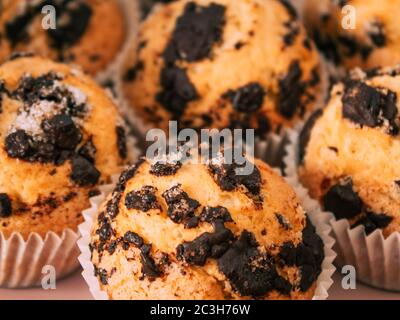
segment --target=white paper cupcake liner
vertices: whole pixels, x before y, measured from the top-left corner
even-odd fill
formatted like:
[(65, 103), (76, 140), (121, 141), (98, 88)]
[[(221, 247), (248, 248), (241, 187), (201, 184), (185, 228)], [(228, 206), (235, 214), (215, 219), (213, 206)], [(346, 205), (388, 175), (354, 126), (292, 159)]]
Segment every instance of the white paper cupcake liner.
[(19, 288), (36, 286), (40, 285), (44, 275), (42, 272), (43, 267), (47, 265), (54, 267), (57, 279), (62, 278), (77, 269), (79, 264), (77, 259), (79, 252), (76, 242), (79, 238), (79, 234), (70, 229), (66, 229), (60, 236), (53, 232), (48, 232), (43, 239), (38, 233), (31, 233), (26, 241), (19, 233), (13, 233), (7, 240), (4, 234), (0, 232), (0, 287), (13, 288)]
[[(332, 249), (335, 240), (330, 236), (331, 229), (328, 223), (329, 215), (321, 213), (316, 202), (310, 199), (305, 189), (296, 183), (292, 183), (291, 179), (286, 180), (294, 187), (304, 208), (308, 214), (315, 227), (318, 234), (324, 242), (324, 246), (325, 257), (322, 264), (322, 271), (318, 278), (315, 293), (312, 300), (325, 300), (328, 296), (328, 290), (333, 283), (332, 276), (335, 271), (333, 263), (336, 255)], [(78, 242), (78, 246), (81, 252), (79, 260), (83, 268), (82, 274), (89, 287), (91, 293), (96, 300), (108, 300), (108, 296), (106, 292), (101, 290), (98, 279), (94, 275), (94, 267), (91, 261), (91, 253), (89, 249), (92, 228), (94, 220), (97, 216), (100, 207), (107, 197), (109, 193), (113, 190), (113, 184), (101, 187), (101, 194), (91, 199), (91, 208), (84, 211), (83, 216), (86, 221), (79, 226), (81, 237)], [(271, 145), (265, 147), (265, 150), (270, 150), (272, 153), (283, 149), (283, 139), (276, 135), (271, 135), (266, 144)], [(276, 159), (277, 156), (268, 155), (270, 159)], [(115, 177), (115, 182), (118, 180)]]
[[(351, 229), (347, 219), (336, 220), (332, 212), (324, 212), (324, 220), (331, 226), (336, 243), (334, 248), (338, 256), (336, 262), (338, 266), (350, 265), (355, 267), (357, 274), (357, 280), (368, 285), (378, 288), (393, 291), (400, 291), (400, 232), (392, 233), (389, 237), (385, 239), (381, 230), (376, 230), (367, 237), (364, 226), (359, 226), (355, 228)], [(289, 132), (289, 138), (290, 142), (287, 148), (287, 154), (285, 158), (286, 174), (290, 180), (297, 185), (301, 186), (297, 172), (297, 141), (301, 125), (295, 129)], [(319, 203), (314, 201), (316, 206), (320, 207)]]

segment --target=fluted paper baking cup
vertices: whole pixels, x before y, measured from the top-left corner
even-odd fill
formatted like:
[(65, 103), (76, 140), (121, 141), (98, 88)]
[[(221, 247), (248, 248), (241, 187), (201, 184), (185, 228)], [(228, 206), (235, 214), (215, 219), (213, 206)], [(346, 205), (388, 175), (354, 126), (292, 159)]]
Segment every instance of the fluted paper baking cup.
[[(335, 271), (333, 263), (336, 255), (332, 249), (335, 240), (330, 236), (331, 229), (327, 220), (330, 216), (320, 212), (317, 204), (309, 198), (305, 189), (288, 179), (288, 181), (294, 188), (304, 208), (307, 212), (312, 222), (316, 228), (318, 234), (324, 242), (324, 247), (325, 257), (322, 264), (322, 271), (318, 278), (315, 293), (312, 300), (325, 300), (328, 296), (328, 291), (333, 283), (332, 276)], [(89, 247), (93, 223), (97, 216), (99, 209), (108, 196), (113, 191), (114, 184), (101, 187), (101, 194), (91, 199), (91, 208), (84, 211), (83, 216), (85, 221), (79, 227), (81, 237), (78, 242), (78, 246), (81, 252), (79, 260), (83, 269), (82, 275), (89, 287), (91, 293), (96, 300), (108, 300), (108, 296), (106, 292), (101, 290), (98, 279), (94, 275), (94, 266), (91, 261), (91, 253)]]
[[(357, 274), (357, 280), (368, 285), (378, 288), (393, 291), (400, 291), (400, 232), (395, 232), (385, 239), (381, 230), (376, 230), (369, 235), (366, 235), (364, 226), (359, 226), (355, 228), (351, 229), (347, 219), (336, 220), (334, 214), (329, 212), (323, 212), (327, 216), (326, 220), (331, 226), (336, 243), (334, 248), (338, 256), (336, 262), (338, 266), (350, 265), (355, 267)], [(297, 172), (297, 142), (301, 126), (298, 126), (296, 129), (289, 132), (289, 143), (286, 149), (287, 153), (284, 161), (286, 168), (286, 174), (290, 180), (297, 185), (301, 186)], [(315, 200), (315, 205), (320, 207), (319, 203)]]
[(0, 287), (13, 288), (20, 288), (36, 286), (40, 285), (44, 275), (43, 267), (48, 266), (53, 266), (58, 280), (76, 270), (79, 264), (77, 259), (79, 252), (76, 242), (79, 237), (78, 233), (70, 229), (66, 229), (60, 236), (53, 232), (48, 232), (43, 239), (38, 233), (31, 233), (26, 241), (20, 233), (13, 233), (8, 239), (0, 232)]

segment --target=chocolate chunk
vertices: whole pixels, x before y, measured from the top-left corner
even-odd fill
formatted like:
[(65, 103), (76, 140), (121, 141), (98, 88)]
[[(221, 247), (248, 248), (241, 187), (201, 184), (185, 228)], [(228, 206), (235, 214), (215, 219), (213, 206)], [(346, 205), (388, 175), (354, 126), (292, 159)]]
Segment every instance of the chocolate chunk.
[(297, 16), (297, 12), (294, 6), (287, 0), (279, 0), (279, 1), (285, 8), (292, 20), (293, 19), (297, 19), (298, 15)]
[(342, 59), (338, 46), (338, 45), (333, 37), (328, 34), (322, 32), (318, 29), (314, 29), (311, 33), (315, 43), (320, 52), (322, 53), (327, 60), (331, 61), (335, 64), (337, 65), (341, 63)]
[(88, 192), (88, 195), (91, 199), (91, 197), (95, 197), (101, 194), (101, 191), (98, 189), (93, 189)]
[(144, 65), (143, 61), (139, 60), (137, 63), (126, 71), (124, 78), (125, 81), (132, 81), (136, 80), (137, 74), (144, 69)]
[(109, 219), (105, 216), (104, 212), (103, 212), (99, 214), (98, 219), (99, 228), (96, 230), (96, 234), (98, 234), (101, 242), (104, 242), (110, 239), (113, 233), (113, 232)]
[(190, 229), (195, 228), (199, 225), (200, 219), (196, 216), (194, 216), (190, 218), (185, 221), (185, 225), (184, 225), (186, 229)]
[(113, 191), (113, 195), (111, 199), (107, 202), (106, 207), (106, 211), (111, 218), (115, 218), (119, 212), (119, 206), (122, 196), (123, 192), (125, 191), (127, 182), (134, 177), (137, 171), (140, 167), (145, 161), (142, 157), (136, 163), (136, 164), (132, 166), (127, 169), (122, 173), (116, 186)]
[(13, 158), (17, 158), (26, 160), (31, 156), (33, 152), (32, 143), (32, 137), (28, 135), (25, 131), (21, 130), (17, 130), (6, 137), (5, 142), (5, 148), (8, 155)]
[(124, 242), (126, 242), (133, 245), (138, 248), (141, 248), (143, 244), (143, 239), (137, 234), (133, 232), (129, 231), (127, 232), (126, 232), (123, 238)]
[(122, 159), (128, 158), (127, 157), (128, 153), (127, 146), (127, 140), (126, 135), (125, 128), (121, 126), (117, 126), (116, 128), (117, 138), (117, 145), (119, 154)]
[(257, 167), (255, 165), (251, 174), (247, 175), (237, 175), (235, 169), (240, 169), (245, 165), (239, 165), (235, 163), (231, 164), (220, 163), (210, 162), (208, 167), (215, 180), (221, 188), (222, 190), (229, 191), (233, 191), (237, 186), (241, 185), (245, 186), (252, 195), (259, 195), (261, 186), (261, 175)]
[(188, 194), (181, 189), (181, 185), (177, 185), (164, 192), (162, 195), (168, 205), (168, 209), (167, 213), (171, 220), (176, 223), (181, 223), (193, 217), (196, 209), (200, 206), (199, 202), (189, 197)]
[(38, 161), (42, 163), (47, 163), (52, 162), (59, 157), (60, 152), (59, 151), (54, 144), (42, 141), (37, 141), (39, 142), (35, 142), (35, 151), (34, 149), (35, 154), (28, 160), (31, 161)]
[(283, 229), (287, 230), (291, 229), (291, 225), (290, 224), (283, 215), (279, 213), (275, 213), (275, 215), (279, 223)]
[(118, 242), (116, 241), (111, 241), (108, 245), (107, 250), (110, 255), (113, 255), (117, 248)]
[(288, 266), (298, 266), (301, 272), (300, 290), (304, 292), (308, 290), (317, 279), (321, 271), (321, 267), (324, 257), (324, 245), (320, 237), (316, 234), (315, 229), (307, 217), (305, 229), (303, 229), (302, 236), (303, 240), (296, 248), (292, 242), (286, 242), (281, 246), (279, 256), (282, 264)]
[(387, 227), (393, 220), (393, 217), (391, 217), (385, 214), (378, 214), (371, 212), (366, 212), (364, 216), (355, 223), (352, 227), (353, 228), (358, 227), (356, 226), (362, 225), (365, 227), (365, 231), (367, 235), (371, 234), (374, 231), (378, 229), (383, 229)]
[(51, 40), (52, 46), (61, 51), (74, 45), (79, 41), (86, 31), (89, 25), (93, 13), (91, 7), (87, 4), (83, 2), (73, 3), (69, 1), (63, 1), (60, 5), (56, 6), (57, 16), (58, 17), (55, 29), (49, 29), (48, 34)]
[(360, 47), (356, 39), (356, 38), (346, 34), (340, 34), (337, 39), (340, 44), (342, 49), (344, 50), (343, 54), (349, 57), (351, 57), (357, 54), (357, 53), (360, 49)]
[(41, 125), (41, 126), (47, 137), (52, 144), (62, 149), (69, 150), (74, 150), (80, 142), (82, 138), (82, 135), (80, 131), (75, 125), (71, 117), (67, 115), (61, 114), (53, 117), (54, 118), (44, 120)]
[(324, 209), (333, 212), (337, 220), (338, 219), (349, 219), (353, 218), (362, 212), (363, 203), (361, 199), (358, 195), (353, 189), (353, 183), (351, 179), (347, 179), (346, 181), (342, 181), (332, 187), (326, 194), (323, 199)]
[(304, 160), (305, 155), (308, 144), (311, 137), (312, 130), (314, 126), (318, 119), (322, 116), (323, 112), (322, 109), (316, 109), (312, 114), (307, 121), (303, 127), (299, 135), (298, 150), (298, 164), (302, 164)]
[(316, 232), (316, 230), (307, 216), (306, 225), (302, 232), (303, 238), (303, 246), (300, 246), (301, 249), (297, 257), (297, 261), (300, 266), (302, 276), (300, 284), (300, 289), (304, 292), (308, 290), (311, 286), (317, 279), (322, 270), (322, 263), (324, 259), (325, 255), (324, 250), (324, 244), (322, 240)]
[(49, 72), (38, 77), (33, 77), (29, 75), (23, 76), (20, 80), (18, 88), (12, 93), (14, 97), (29, 104), (42, 100), (46, 100), (53, 101), (60, 103), (62, 98), (60, 90), (54, 88), (55, 81), (60, 80), (59, 76), (53, 72)]
[(279, 80), (278, 112), (285, 118), (290, 119), (294, 116), (298, 108), (302, 108), (302, 98), (305, 92), (306, 87), (302, 80), (302, 75), (303, 73), (298, 60), (294, 60), (290, 65), (287, 75), (283, 78)]
[(288, 242), (283, 243), (280, 248), (279, 257), (281, 261), (282, 265), (293, 266), (297, 265), (296, 264), (297, 258), (297, 249), (294, 245), (292, 241), (288, 241)]
[(167, 67), (162, 70), (161, 75), (161, 84), (162, 90), (156, 96), (156, 100), (162, 105), (176, 117), (179, 118), (183, 113), (187, 104), (192, 101), (196, 100), (198, 98), (198, 94), (196, 89), (192, 83), (187, 75), (185, 70), (178, 67)]
[(134, 209), (146, 212), (153, 209), (161, 209), (161, 207), (157, 201), (157, 198), (155, 194), (156, 190), (153, 186), (143, 186), (140, 190), (136, 191), (132, 191), (127, 194), (125, 200), (125, 205), (127, 209)]
[(99, 181), (101, 174), (91, 162), (84, 158), (80, 156), (75, 156), (72, 160), (72, 166), (71, 179), (75, 182), (81, 186), (84, 186), (96, 184)]
[(190, 62), (201, 60), (209, 56), (213, 45), (221, 40), (222, 32), (222, 28), (224, 24), (225, 14), (225, 7), (217, 4), (213, 3), (206, 7), (198, 5), (194, 2), (190, 2), (185, 5), (183, 14), (178, 18), (170, 41), (164, 53), (164, 58), (167, 64), (172, 64), (179, 60), (184, 60)]
[(107, 270), (106, 270), (102, 268), (97, 268), (95, 265), (94, 268), (94, 275), (99, 277), (100, 280), (103, 285), (107, 285), (108, 283), (108, 277)]
[(243, 231), (239, 238), (232, 245), (218, 260), (218, 266), (220, 270), (227, 278), (234, 288), (241, 296), (261, 297), (273, 290), (277, 290), (285, 294), (290, 293), (291, 288), (291, 284), (277, 273), (273, 258), (269, 257), (258, 250), (258, 244), (253, 234), (247, 231)]
[(208, 207), (204, 207), (200, 215), (200, 220), (204, 222), (213, 223), (218, 220), (225, 222), (233, 222), (230, 212), (226, 208), (221, 206), (214, 207), (206, 206)]
[(150, 173), (153, 175), (160, 177), (163, 176), (171, 176), (175, 174), (182, 167), (182, 163), (179, 161), (175, 162), (167, 163), (159, 162), (155, 162), (157, 163), (151, 165)]
[(8, 95), (8, 90), (6, 89), (4, 80), (1, 80), (0, 78), (0, 113), (4, 112), (3, 111), (2, 105), (3, 99), (3, 95), (6, 94)]
[(5, 34), (8, 40), (10, 41), (11, 47), (15, 47), (19, 43), (27, 40), (29, 36), (28, 33), (28, 27), (31, 23), (36, 14), (34, 10), (29, 8), (25, 10), (24, 14), (16, 16), (13, 20), (6, 22), (5, 27)]
[(258, 110), (262, 107), (264, 100), (265, 92), (263, 88), (260, 84), (256, 83), (251, 83), (236, 90), (230, 90), (222, 96), (224, 99), (228, 99), (232, 104), (234, 108), (240, 112), (254, 112)]
[(287, 31), (284, 35), (283, 38), (284, 43), (286, 47), (293, 45), (296, 39), (296, 38), (300, 33), (300, 29), (298, 23), (295, 21), (287, 21), (289, 22), (285, 22), (284, 25), (286, 27)]
[(151, 255), (151, 245), (145, 244), (140, 248), (141, 252), (140, 254), (142, 266), (142, 274), (145, 276), (152, 278), (156, 278), (160, 276), (162, 274)]
[(36, 17), (41, 15), (42, 8), (46, 5), (51, 5), (55, 7), (57, 14), (56, 28), (47, 30), (47, 32), (53, 46), (60, 51), (77, 43), (85, 32), (89, 24), (92, 13), (92, 9), (85, 3), (81, 2), (46, 0), (47, 1), (42, 1), (37, 4), (28, 4), (23, 13), (15, 17), (13, 20), (6, 22), (5, 30), (6, 36), (10, 42), (12, 47), (14, 47), (21, 42), (29, 40), (29, 29)]
[(192, 265), (204, 266), (208, 258), (219, 258), (229, 247), (230, 242), (233, 240), (233, 233), (225, 227), (222, 221), (216, 221), (214, 224), (214, 232), (212, 233), (206, 232), (201, 235), (192, 241), (188, 242), (185, 242), (177, 247), (177, 259)]
[(377, 89), (357, 80), (349, 80), (345, 82), (345, 92), (342, 98), (343, 108), (343, 117), (350, 120), (355, 123), (373, 128), (383, 125), (385, 118), (389, 123), (388, 134), (396, 135), (399, 131), (399, 127), (395, 122), (398, 111), (397, 108), (397, 94), (389, 90), (387, 94), (381, 93)]
[(0, 193), (0, 218), (3, 218), (11, 216), (12, 212), (12, 202), (9, 196), (5, 193)]
[(368, 30), (368, 35), (373, 43), (376, 47), (384, 47), (386, 44), (386, 37), (384, 27), (382, 23), (378, 21), (371, 24), (371, 27), (369, 31)]

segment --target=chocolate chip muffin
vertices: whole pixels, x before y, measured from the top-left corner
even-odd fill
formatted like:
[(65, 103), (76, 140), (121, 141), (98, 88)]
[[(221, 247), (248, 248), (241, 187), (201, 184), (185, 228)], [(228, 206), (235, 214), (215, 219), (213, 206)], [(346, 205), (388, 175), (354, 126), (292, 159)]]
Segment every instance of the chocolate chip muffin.
[(181, 128), (255, 128), (259, 136), (283, 126), (291, 126), (313, 109), (321, 91), (321, 68), (318, 54), (309, 40), (298, 19), (296, 10), (285, 1), (269, 0), (200, 0), (192, 1), (178, 0), (165, 5), (159, 4), (143, 23), (140, 29), (138, 44), (124, 65), (122, 84), (124, 95), (138, 116), (142, 118), (150, 127), (168, 128), (168, 120), (177, 120)]
[(93, 227), (90, 246), (95, 274), (98, 278), (101, 287), (112, 299), (309, 299), (313, 297), (324, 256), (324, 246), (290, 186), (267, 165), (257, 160), (250, 175), (236, 175), (241, 166), (234, 164), (226, 164), (220, 157), (203, 164), (155, 162), (143, 159), (122, 174), (113, 192), (102, 206)]
[(119, 118), (116, 107), (109, 96), (90, 79), (80, 72), (65, 65), (54, 63), (41, 57), (19, 57), (0, 66), (0, 163), (1, 169), (0, 174), (0, 232), (7, 237), (14, 232), (18, 232), (26, 238), (32, 231), (44, 236), (49, 230), (59, 234), (66, 228), (77, 229), (77, 225), (83, 220), (80, 212), (89, 206), (89, 197), (96, 194), (98, 184), (109, 181), (111, 175), (119, 173), (122, 165), (126, 163), (127, 151), (124, 128)]
[[(112, 62), (121, 48), (125, 39), (125, 17), (118, 0), (41, 0), (37, 1), (23, 0), (7, 1), (2, 1), (2, 7), (0, 11), (0, 62), (4, 60), (14, 52), (33, 52), (45, 56), (54, 60), (72, 63), (80, 66), (87, 72), (94, 75), (103, 70)], [(43, 23), (47, 24), (48, 20), (42, 12), (42, 8), (48, 5), (54, 6), (56, 12), (55, 29), (43, 28)]]
[[(398, 18), (400, 14), (400, 0), (349, 0), (345, 1), (333, 0), (305, 0), (304, 11), (304, 18), (307, 29), (321, 51), (327, 59), (337, 65), (349, 70), (355, 67), (366, 69), (378, 67), (391, 66), (400, 63), (400, 31), (398, 27)], [(355, 16), (354, 15), (355, 29), (348, 29), (347, 27), (351, 14), (346, 16), (347, 11), (341, 12), (344, 5), (353, 5)]]
[(326, 210), (333, 212), (337, 219), (348, 219), (352, 228), (364, 224), (367, 235), (377, 229), (381, 229), (385, 237), (396, 231), (400, 231), (400, 137), (399, 130), (400, 122), (398, 97), (400, 93), (400, 67), (377, 69), (368, 73), (356, 70), (343, 82), (333, 87), (330, 100), (324, 110), (317, 111), (311, 116), (300, 135), (299, 142), (299, 175), (301, 180), (308, 188), (312, 196), (320, 201)]

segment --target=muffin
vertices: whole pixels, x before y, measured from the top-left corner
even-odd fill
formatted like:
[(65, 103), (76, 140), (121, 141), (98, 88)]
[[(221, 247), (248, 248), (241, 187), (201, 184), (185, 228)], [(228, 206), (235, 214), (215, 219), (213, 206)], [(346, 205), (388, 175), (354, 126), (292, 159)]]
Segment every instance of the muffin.
[(347, 219), (352, 228), (363, 224), (367, 235), (378, 229), (382, 230), (384, 237), (400, 230), (400, 139), (399, 130), (400, 122), (398, 96), (400, 92), (400, 67), (377, 69), (367, 73), (355, 69), (349, 77), (334, 87), (331, 93), (331, 97), (324, 110), (318, 110), (310, 118), (300, 135), (299, 144), (299, 177), (314, 198), (318, 199), (325, 209), (333, 213), (337, 219)]
[[(113, 60), (121, 49), (125, 39), (125, 16), (118, 0), (41, 0), (37, 1), (23, 0), (3, 0), (0, 14), (0, 63), (14, 52), (33, 52), (57, 61), (67, 62), (79, 65), (87, 72), (94, 75), (105, 69)], [(56, 14), (55, 29), (43, 28), (48, 22), (46, 17), (42, 12), (42, 8), (47, 5), (54, 6)]]
[(299, 21), (295, 10), (286, 1), (266, 0), (200, 0), (192, 1), (178, 0), (165, 5), (159, 4), (141, 25), (137, 43), (124, 65), (122, 75), (122, 90), (127, 102), (148, 127), (167, 129), (170, 120), (177, 120), (180, 128), (253, 128), (260, 137), (271, 130), (277, 130), (283, 126), (291, 126), (315, 108), (321, 89), (321, 67), (318, 54)]
[(20, 57), (0, 65), (1, 116), (0, 121), (0, 164), (2, 169), (0, 173), (0, 232), (6, 239), (14, 232), (21, 234), (26, 240), (32, 232), (44, 237), (49, 230), (59, 235), (68, 227), (76, 232), (78, 224), (83, 221), (81, 211), (90, 206), (89, 197), (95, 195), (99, 184), (109, 182), (111, 175), (119, 173), (122, 167), (127, 161), (127, 152), (125, 131), (115, 105), (109, 96), (89, 78), (79, 71), (40, 57)]
[[(357, 67), (368, 69), (378, 67), (387, 67), (400, 63), (400, 31), (398, 27), (398, 17), (400, 13), (400, 0), (351, 0), (347, 1), (327, 0), (305, 0), (304, 9), (304, 16), (305, 24), (311, 36), (315, 41), (318, 47), (327, 59), (336, 65), (348, 70)], [(343, 28), (342, 22), (346, 25), (351, 14), (347, 17), (346, 12), (342, 13), (342, 7), (350, 4), (354, 9), (354, 29)]]
[(94, 271), (102, 290), (112, 299), (312, 299), (324, 256), (324, 246), (290, 186), (268, 166), (259, 160), (254, 160), (254, 168), (249, 175), (236, 175), (240, 165), (224, 163), (223, 158), (215, 158), (205, 164), (149, 161), (143, 158), (123, 173), (115, 189), (102, 206), (92, 229), (90, 247)]

